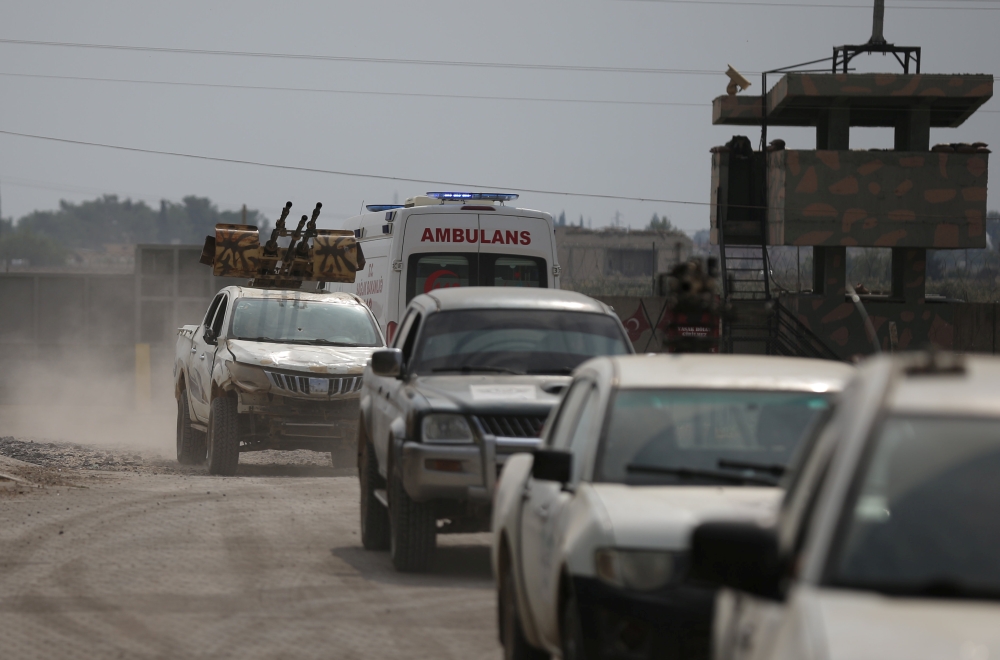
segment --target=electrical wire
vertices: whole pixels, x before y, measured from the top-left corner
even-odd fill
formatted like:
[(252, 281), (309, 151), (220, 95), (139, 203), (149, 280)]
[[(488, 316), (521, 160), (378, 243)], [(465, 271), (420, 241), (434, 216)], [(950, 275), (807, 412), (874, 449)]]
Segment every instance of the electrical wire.
[[(285, 87), (256, 85), (246, 85), (222, 83), (198, 83), (194, 82), (112, 78), (0, 72), (0, 77), (9, 77), (58, 80), (137, 84), (263, 91), (299, 92), (400, 97), (525, 102), (564, 103), (610, 105), (694, 107), (705, 108), (712, 107), (712, 103), (673, 102), (585, 99), (572, 99), (455, 94), (446, 94), (349, 90), (322, 88)], [(1000, 110), (977, 110), (981, 113), (998, 113)], [(809, 106), (813, 109), (824, 109), (824, 106)]]
[(319, 55), (254, 51), (239, 51), (181, 48), (84, 43), (10, 39), (0, 39), (0, 44), (61, 47), (104, 50), (206, 55), (263, 58), (389, 64), (530, 70), (548, 70), (586, 72), (653, 74), (718, 75), (717, 71), (708, 70), (636, 67), (616, 67), (544, 64), (483, 62), (461, 61)]
[[(493, 190), (516, 190), (522, 193), (628, 201), (644, 203), (659, 203), (681, 205), (714, 207), (717, 203), (652, 197), (644, 197), (539, 189), (510, 186), (500, 186), (477, 183), (371, 174), (248, 160), (126, 146), (25, 133), (5, 130), (0, 130), (0, 135), (4, 135), (62, 143), (103, 148), (129, 152), (179, 157), (205, 161), (247, 165), (282, 170), (378, 180), (428, 184), (466, 189)], [(955, 218), (951, 214), (915, 214), (914, 218)], [(728, 208), (759, 209), (767, 209), (759, 205), (727, 204)], [(786, 211), (802, 211), (805, 210), (786, 206)]]
[[(800, 8), (844, 9), (863, 9), (872, 10), (872, 5), (859, 5), (815, 3), (781, 2), (725, 0), (624, 0), (665, 4), (738, 6), (759, 7)], [(946, 6), (899, 5), (887, 5), (886, 10), (941, 10), (954, 11), (958, 10), (981, 11), (998, 11), (1000, 7), (990, 7), (974, 6), (970, 7)], [(992, 0), (958, 0), (972, 2), (989, 2)], [(940, 2), (943, 0), (926, 0)], [(924, 0), (909, 0), (913, 1), (926, 1)]]
[(711, 103), (694, 103), (643, 101), (522, 97), (475, 95), (368, 91), (364, 90), (347, 90), (322, 88), (283, 87), (271, 86), (230, 84), (222, 83), (202, 83), (178, 81), (166, 81), (54, 75), (0, 72), (0, 76), (62, 80), (141, 84), (246, 90), (346, 94), (403, 97), (417, 97), (500, 101), (569, 103), (665, 106), (711, 107)]

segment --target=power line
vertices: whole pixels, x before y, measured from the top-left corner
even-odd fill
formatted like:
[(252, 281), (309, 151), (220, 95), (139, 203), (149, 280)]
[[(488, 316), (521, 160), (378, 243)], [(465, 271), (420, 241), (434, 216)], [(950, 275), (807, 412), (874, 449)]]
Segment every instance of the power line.
[(0, 39), (0, 44), (65, 47), (104, 50), (150, 52), (176, 54), (189, 54), (246, 57), (366, 63), (488, 68), (616, 73), (657, 74), (718, 75), (717, 71), (691, 69), (676, 69), (633, 67), (612, 67), (546, 64), (506, 63), (459, 61), (341, 56), (247, 51), (237, 51), (140, 46), (8, 39)]
[[(794, 8), (852, 9), (861, 9), (872, 10), (872, 5), (857, 5), (814, 3), (753, 1), (723, 0), (627, 0), (632, 1), (650, 2), (664, 4), (707, 5)], [(976, 11), (998, 11), (1000, 7), (964, 6), (936, 6), (914, 5), (887, 5), (886, 9), (919, 10)], [(992, 2), (992, 0), (958, 0), (972, 2)], [(940, 2), (941, 0), (926, 0)], [(926, 1), (924, 0), (910, 0), (914, 1)]]
[[(61, 143), (95, 147), (138, 153), (172, 156), (214, 162), (230, 163), (293, 171), (388, 181), (429, 184), (462, 188), (483, 189), (498, 189), (497, 186), (485, 184), (370, 174), (247, 160), (125, 146), (1, 130), (0, 134)], [(588, 193), (521, 188), (513, 188), (526, 193), (556, 195), (630, 201), (666, 203), (705, 206), (711, 206), (711, 203), (655, 198), (646, 198)]]
[[(674, 102), (585, 99), (498, 96), (482, 95), (391, 92), (318, 88), (289, 87), (219, 83), (198, 83), (194, 82), (112, 78), (0, 72), (0, 77), (11, 77), (41, 79), (153, 85), (264, 91), (298, 92), (401, 97), (526, 102), (537, 102), (616, 105), (693, 107), (705, 108), (712, 107), (712, 103)], [(1000, 110), (978, 110), (982, 113), (996, 113)], [(821, 110), (823, 106), (810, 106)]]
[[(13, 73), (0, 72), (0, 76), (28, 78), (139, 84), (249, 90), (368, 95), (480, 100), (504, 101), (602, 104), (668, 106), (710, 107), (711, 103), (690, 103), (672, 102), (550, 98), (447, 94), (369, 91), (365, 90), (343, 90), (339, 89), (288, 87), (218, 83), (202, 83), (175, 81), (166, 81), (54, 75)], [(725, 74), (718, 72), (719, 77)]]
[[(499, 189), (514, 190), (525, 193), (637, 202), (713, 207), (716, 203), (651, 197), (642, 197), (526, 188), (514, 186), (499, 186), (476, 183), (390, 176), (306, 167), (247, 160), (125, 146), (24, 133), (4, 130), (0, 130), (0, 134), (76, 145), (97, 147), (130, 152), (172, 156), (214, 162), (248, 165), (275, 169), (377, 180), (428, 184), (466, 189), (495, 190)], [(916, 214), (915, 217), (926, 218), (955, 218), (951, 214)], [(765, 209), (760, 205), (748, 205), (730, 204), (731, 208)], [(805, 209), (785, 208), (791, 211), (801, 211)]]

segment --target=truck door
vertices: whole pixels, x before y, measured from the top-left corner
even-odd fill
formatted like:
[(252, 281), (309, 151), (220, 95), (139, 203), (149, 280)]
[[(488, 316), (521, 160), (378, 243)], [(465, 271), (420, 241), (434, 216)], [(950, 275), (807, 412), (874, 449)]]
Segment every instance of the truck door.
[[(551, 481), (539, 480), (529, 477), (521, 519), (521, 551), (522, 573), (530, 608), (540, 632), (547, 640), (558, 640), (558, 609), (556, 601), (561, 560), (560, 549), (567, 521), (564, 514), (571, 495), (564, 491), (561, 484)], [(587, 380), (578, 380), (571, 386), (562, 402), (556, 421), (546, 442), (550, 449), (570, 450), (582, 417), (586, 415), (587, 408), (596, 409), (593, 384)]]
[[(228, 306), (228, 295), (223, 293), (211, 322), (205, 321), (192, 339), (192, 350), (189, 363), (189, 376), (191, 380), (191, 402), (196, 417), (204, 423), (208, 421), (212, 387), (212, 374), (218, 341), (224, 330), (224, 322)], [(211, 339), (206, 331), (210, 329), (215, 337)]]

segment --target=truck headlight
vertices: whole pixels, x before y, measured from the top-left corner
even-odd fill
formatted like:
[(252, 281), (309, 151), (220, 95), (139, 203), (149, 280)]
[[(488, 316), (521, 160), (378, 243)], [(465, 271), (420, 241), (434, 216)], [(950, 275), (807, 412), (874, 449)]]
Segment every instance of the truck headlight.
[(425, 416), (422, 421), (422, 436), (425, 441), (441, 443), (473, 443), (473, 433), (468, 421), (464, 416), (455, 414), (431, 414)]
[(229, 368), (234, 384), (241, 390), (248, 392), (267, 391), (271, 385), (264, 371), (261, 367), (244, 364), (242, 363), (234, 362), (229, 364)]
[(595, 551), (595, 569), (598, 578), (604, 582), (619, 587), (639, 591), (653, 591), (666, 585), (675, 577), (676, 561), (675, 553), (667, 551), (629, 550), (605, 548)]

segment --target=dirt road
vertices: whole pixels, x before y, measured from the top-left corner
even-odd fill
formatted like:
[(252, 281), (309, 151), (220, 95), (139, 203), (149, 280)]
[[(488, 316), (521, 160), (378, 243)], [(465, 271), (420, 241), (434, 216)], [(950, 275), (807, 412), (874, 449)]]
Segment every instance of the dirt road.
[(233, 478), (208, 477), (199, 469), (175, 470), (168, 461), (127, 453), (124, 461), (105, 451), (102, 459), (87, 458), (88, 448), (23, 443), (9, 438), (0, 443), (0, 454), (35, 454), (36, 469), (0, 456), (0, 474), (46, 484), (40, 488), (0, 477), (0, 654), (5, 660), (71, 658), (499, 658), (494, 600), (485, 535), (443, 536), (436, 566), (428, 575), (400, 575), (393, 571), (386, 553), (365, 552), (359, 544), (357, 480), (316, 462), (290, 460), (283, 465), (269, 465), (263, 455)]

